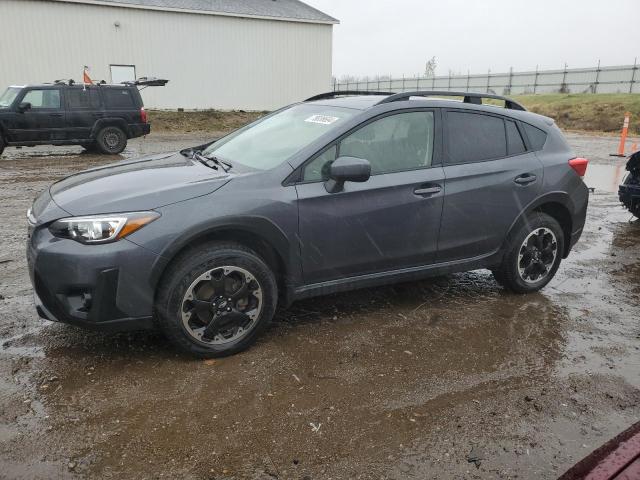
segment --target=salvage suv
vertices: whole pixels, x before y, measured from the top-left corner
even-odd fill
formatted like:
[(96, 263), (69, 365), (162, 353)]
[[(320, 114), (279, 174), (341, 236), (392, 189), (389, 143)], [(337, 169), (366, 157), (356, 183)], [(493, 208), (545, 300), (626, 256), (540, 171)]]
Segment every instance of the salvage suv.
[(111, 85), (104, 84), (92, 85), (75, 84), (71, 81), (50, 84), (19, 86), (10, 86), (0, 97), (0, 155), (6, 146), (65, 145), (80, 145), (89, 150), (95, 150), (105, 154), (120, 154), (126, 147), (128, 139), (142, 136), (150, 133), (150, 127), (138, 88), (139, 82), (131, 82), (127, 84)]
[[(159, 327), (176, 346), (199, 357), (229, 355), (250, 346), (269, 324), (277, 307), (302, 298), (482, 268), (491, 269), (498, 283), (517, 294), (538, 291), (550, 281), (583, 232), (589, 191), (582, 180), (588, 160), (577, 158), (551, 119), (529, 112), (512, 100), (490, 95), (448, 92), (376, 93), (336, 92), (317, 96), (272, 113), (215, 142), (174, 153), (167, 153), (87, 170), (56, 182), (36, 199), (28, 214), (29, 233), (27, 255), (38, 313), (44, 318), (97, 329), (124, 330)], [(504, 101), (505, 108), (481, 104), (484, 97)], [(462, 101), (441, 98), (460, 94)]]

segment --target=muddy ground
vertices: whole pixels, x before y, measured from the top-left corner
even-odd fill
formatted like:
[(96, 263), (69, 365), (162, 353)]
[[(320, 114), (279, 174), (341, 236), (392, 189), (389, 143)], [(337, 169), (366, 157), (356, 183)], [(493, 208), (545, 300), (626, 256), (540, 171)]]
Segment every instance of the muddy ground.
[[(616, 139), (573, 134), (568, 137), (579, 154), (593, 159), (588, 182), (594, 188), (583, 238), (550, 285), (538, 294), (521, 296), (505, 293), (485, 270), (390, 287), (370, 289), (300, 302), (277, 316), (273, 326), (254, 348), (233, 357), (214, 361), (197, 361), (177, 353), (158, 334), (103, 335), (40, 320), (34, 311), (25, 261), (26, 211), (35, 195), (60, 176), (115, 159), (81, 153), (79, 148), (8, 149), (0, 163), (0, 459), (0, 478), (157, 478), (214, 479), (229, 478), (282, 479), (323, 478), (553, 479), (600, 444), (640, 419), (640, 224), (621, 208), (614, 193), (623, 162), (607, 156), (616, 149)], [(132, 141), (124, 157), (202, 143), (199, 136), (155, 135)]]

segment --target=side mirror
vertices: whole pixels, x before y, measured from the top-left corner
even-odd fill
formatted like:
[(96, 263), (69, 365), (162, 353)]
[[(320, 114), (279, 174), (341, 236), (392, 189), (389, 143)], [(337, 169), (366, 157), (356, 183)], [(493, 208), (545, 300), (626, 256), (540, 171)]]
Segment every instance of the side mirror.
[(343, 191), (345, 181), (360, 182), (365, 182), (370, 179), (371, 171), (371, 164), (365, 159), (344, 156), (338, 158), (330, 165), (329, 178), (325, 183), (325, 187), (328, 193), (335, 193)]
[(23, 113), (31, 109), (32, 107), (31, 103), (27, 102), (21, 102), (18, 107), (18, 111), (21, 113)]

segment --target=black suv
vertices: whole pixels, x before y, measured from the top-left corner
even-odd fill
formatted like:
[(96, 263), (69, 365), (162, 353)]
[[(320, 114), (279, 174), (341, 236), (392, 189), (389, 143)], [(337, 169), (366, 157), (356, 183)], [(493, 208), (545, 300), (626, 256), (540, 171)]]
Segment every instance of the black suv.
[(80, 145), (89, 150), (96, 150), (106, 154), (118, 154), (125, 149), (128, 139), (151, 133), (141, 96), (135, 83), (115, 85), (87, 85), (58, 82), (60, 83), (8, 87), (0, 97), (0, 155), (6, 146), (63, 145)]
[(619, 196), (621, 201), (625, 206), (635, 217), (640, 218), (640, 150), (631, 155), (626, 167), (629, 172), (619, 189)]

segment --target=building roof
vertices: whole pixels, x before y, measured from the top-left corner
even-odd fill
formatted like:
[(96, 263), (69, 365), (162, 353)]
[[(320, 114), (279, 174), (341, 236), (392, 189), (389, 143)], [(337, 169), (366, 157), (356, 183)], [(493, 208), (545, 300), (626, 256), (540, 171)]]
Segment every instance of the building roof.
[(167, 11), (187, 12), (191, 13), (280, 20), (312, 23), (337, 24), (338, 20), (298, 0), (53, 0), (62, 2), (89, 4)]

